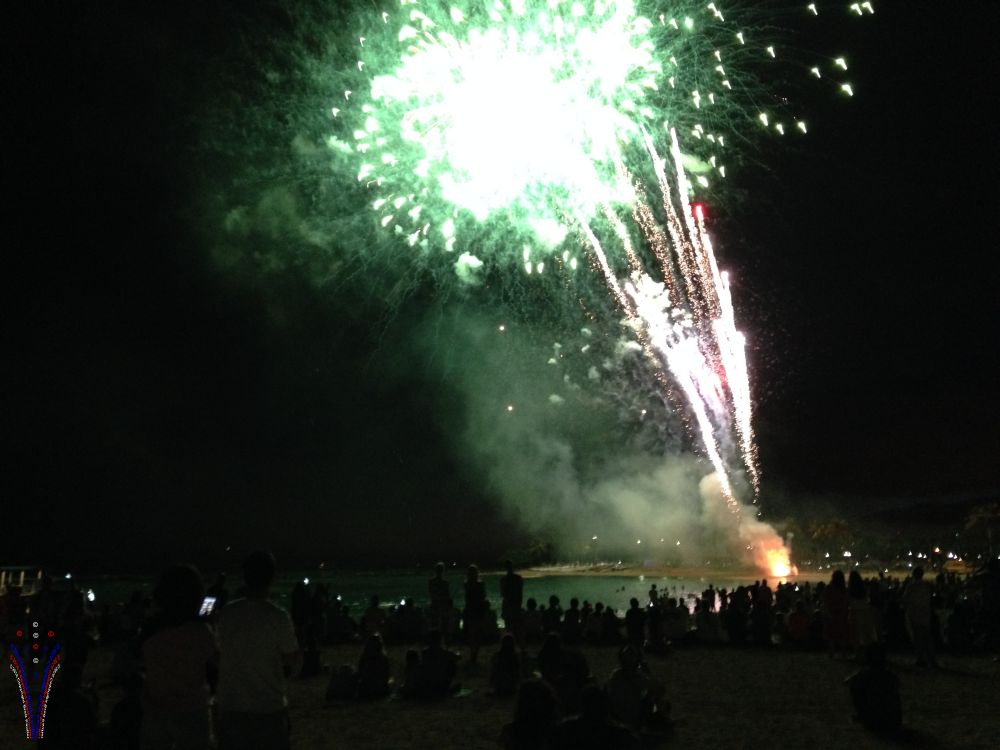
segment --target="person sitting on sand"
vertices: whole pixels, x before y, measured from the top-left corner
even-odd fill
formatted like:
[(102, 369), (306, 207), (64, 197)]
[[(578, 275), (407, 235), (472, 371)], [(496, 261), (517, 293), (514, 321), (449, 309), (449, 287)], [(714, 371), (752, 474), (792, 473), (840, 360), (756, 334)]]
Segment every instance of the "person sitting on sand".
[(581, 695), (581, 710), (579, 716), (563, 720), (557, 725), (552, 745), (555, 750), (606, 750), (610, 748), (619, 749), (636, 747), (640, 744), (637, 737), (631, 730), (612, 719), (609, 700), (605, 692), (595, 685), (585, 687)]
[(582, 653), (574, 649), (564, 648), (561, 637), (556, 633), (550, 633), (545, 638), (536, 660), (541, 676), (554, 688), (563, 708), (569, 711), (575, 711), (579, 705), (579, 698), (583, 688), (593, 680), (588, 664)]
[(581, 612), (579, 608), (579, 600), (573, 596), (570, 601), (570, 607), (565, 612), (563, 616), (562, 630), (563, 642), (570, 646), (575, 646), (579, 644), (581, 636)]
[(399, 693), (402, 697), (409, 698), (420, 698), (424, 697), (425, 690), (424, 683), (424, 671), (420, 662), (420, 653), (415, 649), (408, 649), (406, 653), (405, 662), (403, 683), (399, 688)]
[(372, 634), (366, 640), (359, 661), (357, 672), (357, 678), (356, 697), (360, 700), (366, 700), (386, 697), (390, 692), (393, 681), (390, 675), (390, 667), (388, 658), (384, 648), (381, 636), (377, 634)]
[(357, 638), (358, 625), (351, 616), (349, 607), (338, 599), (334, 600), (328, 628), (330, 640), (334, 643), (345, 643), (353, 641)]
[(385, 629), (387, 617), (386, 611), (380, 607), (380, 600), (378, 595), (373, 595), (370, 599), (369, 605), (362, 615), (361, 626), (362, 636), (369, 636), (383, 633)]
[(647, 730), (658, 731), (669, 725), (669, 703), (664, 699), (665, 689), (663, 684), (652, 675), (647, 665), (641, 660), (639, 651), (631, 645), (625, 645), (619, 652), (619, 668), (613, 672), (606, 686), (614, 715), (629, 727), (637, 731)]
[(582, 636), (584, 641), (589, 644), (595, 645), (601, 642), (602, 624), (602, 619), (604, 612), (604, 604), (598, 601), (594, 606), (593, 610), (586, 619), (584, 623)]
[(902, 726), (899, 678), (887, 668), (885, 650), (880, 644), (871, 644), (865, 648), (866, 666), (845, 680), (850, 692), (855, 711), (855, 718), (868, 729), (876, 733), (890, 735), (897, 733)]
[(501, 641), (499, 650), (493, 656), (491, 662), (490, 684), (494, 695), (501, 697), (508, 697), (514, 695), (521, 676), (521, 668), (520, 659), (516, 650), (516, 643), (512, 634), (508, 633), (504, 635)]
[(560, 602), (559, 597), (555, 595), (550, 595), (547, 608), (543, 610), (542, 615), (543, 637), (549, 633), (561, 631), (561, 627), (563, 611)]
[(787, 620), (787, 632), (790, 643), (798, 647), (805, 647), (809, 639), (810, 617), (806, 609), (806, 605), (804, 601), (800, 600), (795, 603), (794, 611), (789, 614)]
[(453, 684), (457, 669), (457, 663), (460, 655), (443, 647), (443, 636), (440, 630), (430, 630), (426, 636), (426, 645), (421, 654), (421, 665), (425, 697), (442, 697), (454, 691), (457, 686)]
[(526, 607), (523, 613), (522, 626), (525, 642), (536, 643), (542, 639), (543, 633), (543, 625), (541, 613), (538, 608), (537, 601), (533, 598), (528, 598), (526, 602)]
[(601, 643), (607, 645), (618, 645), (621, 641), (621, 620), (613, 607), (609, 605), (604, 610), (601, 623)]
[(513, 721), (503, 727), (500, 737), (500, 744), (504, 750), (546, 750), (552, 746), (552, 741), (559, 715), (558, 701), (551, 687), (541, 680), (529, 680), (522, 683), (517, 692)]
[(664, 637), (670, 642), (678, 642), (684, 640), (688, 635), (690, 624), (690, 615), (683, 601), (679, 602), (675, 597), (669, 597), (662, 613), (663, 629)]
[(712, 600), (701, 599), (699, 602), (695, 617), (696, 631), (696, 637), (699, 642), (706, 643), (717, 643), (723, 641), (723, 635), (720, 620), (720, 615), (716, 612), (712, 611)]

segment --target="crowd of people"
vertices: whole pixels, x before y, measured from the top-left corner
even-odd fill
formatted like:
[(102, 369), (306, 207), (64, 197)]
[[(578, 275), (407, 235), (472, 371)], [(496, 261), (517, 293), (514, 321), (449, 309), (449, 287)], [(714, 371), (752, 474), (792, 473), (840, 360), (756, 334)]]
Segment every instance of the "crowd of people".
[[(381, 699), (394, 693), (405, 700), (431, 701), (462, 693), (461, 676), (487, 670), (490, 694), (514, 699), (513, 719), (498, 734), (504, 748), (626, 747), (663, 738), (670, 728), (669, 702), (647, 659), (680, 648), (703, 645), (823, 650), (864, 664), (847, 682), (858, 720), (873, 731), (892, 733), (902, 724), (898, 679), (887, 666), (886, 651), (909, 651), (918, 667), (935, 668), (942, 652), (970, 653), (997, 649), (1000, 614), (1000, 568), (995, 560), (977, 575), (964, 578), (940, 572), (931, 578), (918, 566), (905, 578), (833, 571), (829, 582), (770, 584), (766, 581), (679, 595), (652, 585), (644, 602), (634, 597), (623, 612), (610, 603), (569, 600), (567, 607), (553, 594), (544, 604), (524, 595), (524, 581), (509, 561), (499, 581), (500, 607), (494, 610), (478, 568), (469, 566), (458, 599), (441, 563), (427, 583), (426, 607), (409, 598), (386, 608), (375, 595), (358, 618), (321, 583), (298, 582), (291, 591), (289, 612), (270, 601), (276, 566), (272, 555), (258, 551), (245, 560), (243, 585), (231, 601), (224, 575), (206, 589), (193, 566), (173, 565), (158, 578), (151, 601), (137, 593), (118, 606), (95, 611), (79, 588), (57, 597), (48, 578), (32, 598), (10, 590), (0, 603), (0, 623), (6, 628), (31, 618), (58, 624), (66, 659), (49, 703), (46, 742), (51, 747), (95, 748), (103, 730), (102, 746), (117, 748), (210, 748), (217, 734), (221, 749), (289, 747), (286, 679), (330, 673), (325, 698), (331, 702)], [(90, 646), (101, 641), (113, 647), (112, 678), (124, 688), (124, 698), (113, 708), (110, 727), (98, 728), (95, 685), (82, 682)], [(604, 680), (591, 673), (581, 645), (616, 647), (619, 667)], [(355, 664), (325, 665), (322, 651), (329, 643), (359, 643), (359, 656)], [(408, 646), (402, 669), (395, 674), (384, 644)], [(490, 655), (480, 666), (484, 647)]]
[(632, 597), (624, 611), (616, 609), (616, 604), (570, 599), (566, 607), (555, 594), (543, 602), (523, 597), (523, 582), (508, 563), (508, 572), (499, 578), (501, 607), (492, 608), (477, 569), (471, 566), (464, 584), (464, 608), (458, 608), (441, 564), (428, 583), (427, 607), (418, 606), (411, 597), (394, 606), (383, 606), (376, 595), (358, 618), (340, 599), (331, 600), (322, 584), (313, 585), (311, 596), (304, 584), (297, 584), (292, 596), (292, 617), (307, 654), (325, 643), (345, 643), (379, 633), (387, 644), (417, 643), (430, 630), (440, 631), (447, 642), (468, 641), (470, 662), (476, 663), (481, 644), (498, 642), (503, 631), (513, 633), (519, 643), (540, 643), (546, 634), (557, 631), (567, 645), (608, 645), (630, 643), (652, 653), (693, 643), (824, 649), (838, 655), (859, 657), (866, 646), (876, 642), (893, 652), (914, 648), (920, 665), (935, 666), (935, 652), (976, 653), (1000, 646), (1000, 568), (995, 560), (978, 575), (962, 578), (952, 573), (937, 573), (931, 581), (918, 566), (905, 579), (881, 573), (864, 579), (857, 570), (832, 572), (829, 582), (782, 582), (772, 587), (766, 579), (728, 589), (709, 585), (701, 592), (663, 592), (653, 583), (644, 601)]

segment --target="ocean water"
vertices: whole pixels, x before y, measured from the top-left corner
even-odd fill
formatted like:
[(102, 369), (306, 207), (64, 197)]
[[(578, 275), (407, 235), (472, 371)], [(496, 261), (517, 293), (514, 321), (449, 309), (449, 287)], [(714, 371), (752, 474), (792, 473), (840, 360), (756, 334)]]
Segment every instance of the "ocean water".
[[(572, 597), (595, 604), (601, 602), (620, 611), (627, 609), (630, 598), (635, 597), (644, 605), (648, 600), (648, 592), (654, 584), (663, 595), (684, 598), (689, 604), (711, 583), (717, 588), (731, 589), (748, 580), (724, 575), (689, 577), (654, 575), (570, 575), (529, 573), (524, 579), (524, 599), (535, 598), (539, 605), (547, 605), (550, 595), (558, 596), (563, 608), (567, 608)], [(290, 593), (295, 583), (308, 579), (310, 584), (324, 583), (332, 597), (340, 597), (356, 616), (368, 605), (371, 596), (377, 595), (383, 607), (398, 604), (405, 598), (412, 598), (419, 607), (428, 605), (428, 581), (433, 571), (379, 572), (328, 572), (315, 570), (280, 574), (272, 590), (272, 599), (286, 608), (290, 605)], [(92, 576), (78, 582), (82, 589), (93, 589), (95, 605), (125, 601), (133, 591), (138, 590), (151, 597), (155, 579), (150, 576)], [(456, 606), (462, 607), (464, 571), (456, 568), (445, 572)], [(498, 610), (500, 606), (499, 573), (482, 574), (489, 602)], [(240, 584), (240, 575), (236, 573), (229, 575), (227, 585), (231, 598)]]

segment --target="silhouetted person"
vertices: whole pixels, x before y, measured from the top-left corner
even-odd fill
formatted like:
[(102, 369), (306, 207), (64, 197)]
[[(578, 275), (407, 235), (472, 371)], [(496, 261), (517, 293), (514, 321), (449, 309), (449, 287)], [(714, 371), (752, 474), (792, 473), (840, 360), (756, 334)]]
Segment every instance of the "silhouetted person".
[(423, 698), (426, 694), (424, 671), (420, 662), (420, 653), (415, 649), (408, 649), (405, 658), (403, 683), (398, 688), (400, 696), (407, 698)]
[(439, 630), (443, 633), (448, 631), (448, 620), (453, 607), (449, 583), (444, 577), (445, 566), (443, 562), (436, 563), (434, 576), (428, 582), (428, 590), (430, 602), (428, 617), (428, 628)]
[(861, 650), (878, 641), (879, 637), (875, 611), (868, 600), (868, 589), (858, 570), (851, 570), (848, 579), (848, 592), (849, 620), (852, 645)]
[(832, 574), (830, 582), (826, 587), (822, 596), (822, 606), (824, 630), (824, 637), (831, 655), (846, 652), (848, 648), (850, 639), (849, 616), (849, 601), (843, 571), (835, 570)]
[(665, 689), (662, 683), (654, 677), (640, 657), (640, 653), (633, 645), (625, 645), (619, 652), (619, 668), (613, 672), (606, 686), (606, 690), (614, 713), (624, 724), (637, 731), (647, 730), (659, 731), (669, 725), (669, 705), (664, 698)]
[(467, 572), (467, 577), (464, 585), (465, 595), (465, 607), (462, 614), (465, 634), (470, 652), (470, 664), (476, 664), (485, 625), (485, 621), (489, 611), (484, 582), (480, 580), (478, 568), (474, 565), (470, 565)]
[(311, 597), (308, 587), (304, 581), (297, 581), (292, 590), (290, 598), (290, 614), (295, 630), (296, 638), (300, 644), (304, 643), (305, 637), (305, 630), (310, 614), (311, 608), (310, 601)]
[(533, 643), (540, 641), (543, 635), (543, 629), (542, 614), (538, 609), (536, 600), (533, 598), (528, 598), (526, 602), (526, 607), (523, 616), (522, 624), (524, 632), (525, 641)]
[(430, 630), (426, 636), (427, 645), (423, 650), (420, 655), (424, 686), (426, 697), (442, 697), (453, 691), (453, 681), (456, 674), (459, 655), (452, 651), (443, 647), (443, 635), (440, 630)]
[(550, 686), (540, 680), (530, 680), (522, 683), (517, 692), (513, 721), (504, 726), (501, 732), (500, 743), (504, 750), (544, 750), (550, 748), (559, 714), (558, 702)]
[(322, 671), (321, 652), (321, 641), (326, 637), (327, 621), (327, 611), (329, 607), (329, 596), (325, 585), (321, 583), (308, 587), (308, 598), (304, 605), (306, 612), (305, 620), (301, 632), (297, 633), (303, 653), (302, 667), (299, 676), (305, 678), (317, 675)]
[(491, 662), (490, 685), (495, 696), (506, 697), (514, 695), (520, 679), (521, 668), (520, 659), (516, 650), (516, 645), (513, 635), (507, 633), (501, 640), (499, 650), (493, 655)]
[(356, 638), (358, 631), (358, 625), (350, 615), (349, 607), (336, 600), (333, 605), (333, 613), (330, 619), (329, 630), (330, 639), (335, 643), (344, 643), (352, 641)]
[(572, 646), (578, 645), (581, 639), (581, 613), (579, 607), (579, 601), (576, 597), (570, 599), (570, 607), (564, 612), (562, 628), (563, 639), (566, 644)]
[(392, 679), (390, 675), (389, 661), (383, 645), (382, 638), (377, 634), (372, 634), (366, 640), (358, 663), (356, 695), (358, 699), (365, 700), (379, 698), (387, 696), (391, 689)]
[(878, 644), (871, 644), (865, 648), (865, 667), (845, 680), (849, 688), (857, 720), (870, 730), (882, 734), (895, 734), (900, 730), (902, 722), (899, 683), (898, 677), (887, 668), (884, 648)]
[(542, 613), (543, 636), (553, 632), (561, 632), (562, 615), (563, 613), (558, 596), (554, 595), (550, 595), (547, 608)]
[(800, 600), (795, 603), (794, 611), (789, 614), (787, 618), (787, 632), (789, 641), (797, 646), (803, 647), (808, 644), (809, 638), (810, 618), (806, 608), (805, 602)]
[(575, 711), (579, 705), (579, 698), (584, 686), (592, 680), (589, 667), (583, 654), (574, 649), (564, 648), (561, 636), (556, 633), (549, 633), (545, 638), (536, 660), (541, 676), (554, 688), (563, 708), (569, 711)]
[(524, 635), (522, 623), (523, 579), (519, 574), (515, 573), (511, 560), (505, 560), (506, 573), (500, 580), (500, 591), (502, 599), (501, 613), (507, 630), (514, 634), (515, 639), (524, 647)]
[(297, 672), (302, 658), (288, 612), (267, 600), (276, 570), (275, 560), (269, 552), (257, 551), (247, 557), (243, 569), (247, 597), (233, 601), (221, 611), (218, 622), (218, 637), (221, 655), (217, 701), (220, 723), (220, 746), (222, 750), (241, 750), (248, 748), (274, 750), (286, 750), (289, 746), (289, 723), (287, 707), (286, 677)]
[(630, 599), (630, 608), (626, 611), (625, 622), (628, 643), (638, 648), (642, 646), (645, 640), (645, 634), (646, 612), (639, 605), (638, 599), (634, 597)]
[(557, 725), (552, 746), (555, 750), (604, 750), (636, 747), (639, 743), (634, 733), (611, 717), (610, 704), (607, 695), (599, 687), (591, 685), (584, 688), (581, 694), (581, 711), (578, 717), (567, 719)]
[(612, 606), (606, 606), (602, 615), (601, 630), (601, 643), (614, 645), (620, 643), (621, 639), (620, 627), (622, 622)]
[(206, 623), (198, 615), (205, 592), (199, 574), (192, 566), (177, 565), (169, 568), (160, 577), (153, 594), (159, 613), (143, 628), (141, 651), (145, 675), (142, 702), (141, 750), (209, 749), (213, 739), (209, 709), (209, 678), (214, 682), (217, 671), (218, 649), (214, 635)]
[(387, 617), (385, 610), (380, 607), (380, 598), (376, 595), (371, 596), (369, 605), (362, 615), (361, 624), (362, 636), (368, 636), (376, 634), (381, 634), (385, 629)]

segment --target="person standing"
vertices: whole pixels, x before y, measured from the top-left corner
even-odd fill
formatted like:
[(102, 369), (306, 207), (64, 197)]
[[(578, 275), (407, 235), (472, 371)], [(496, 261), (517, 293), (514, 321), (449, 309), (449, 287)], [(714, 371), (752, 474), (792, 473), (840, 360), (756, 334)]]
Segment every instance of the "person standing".
[(161, 575), (154, 592), (158, 613), (152, 620), (143, 625), (141, 639), (141, 651), (145, 677), (141, 698), (142, 713), (140, 747), (144, 750), (170, 750), (174, 748), (189, 748), (193, 750), (209, 750), (212, 746), (212, 734), (209, 710), (209, 680), (213, 678), (217, 667), (218, 651), (214, 635), (206, 622), (198, 616), (205, 592), (199, 573), (191, 566), (173, 565)]
[(464, 585), (465, 593), (465, 608), (463, 612), (463, 622), (466, 639), (470, 650), (470, 664), (476, 664), (486, 618), (489, 612), (484, 583), (479, 577), (478, 566), (470, 565), (467, 572), (467, 578)]
[(450, 591), (450, 584), (444, 577), (445, 566), (443, 562), (438, 562), (435, 567), (434, 575), (428, 582), (428, 590), (430, 601), (428, 617), (428, 624), (430, 629), (437, 629), (444, 633), (448, 632), (450, 613), (453, 607)]
[(523, 577), (514, 572), (512, 560), (505, 560), (506, 574), (500, 580), (500, 591), (502, 599), (501, 613), (504, 620), (506, 629), (514, 636), (517, 643), (523, 648), (524, 644), (522, 608), (523, 594)]
[(258, 551), (248, 556), (244, 563), (246, 597), (232, 602), (221, 611), (218, 622), (218, 636), (220, 651), (218, 695), (220, 750), (288, 750), (290, 727), (287, 708), (286, 677), (297, 672), (301, 663), (301, 654), (289, 613), (268, 600), (276, 569), (274, 557), (268, 552)]
[(923, 579), (924, 572), (921, 566), (913, 568), (912, 577), (902, 595), (901, 602), (904, 608), (906, 625), (915, 651), (917, 666), (937, 667), (933, 646), (932, 623), (932, 607), (933, 587)]

